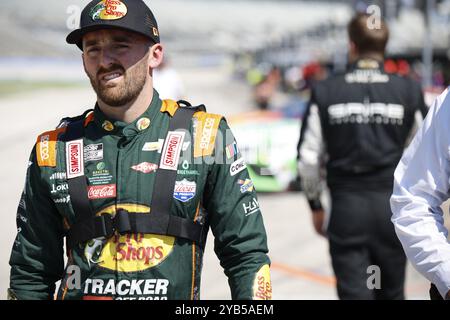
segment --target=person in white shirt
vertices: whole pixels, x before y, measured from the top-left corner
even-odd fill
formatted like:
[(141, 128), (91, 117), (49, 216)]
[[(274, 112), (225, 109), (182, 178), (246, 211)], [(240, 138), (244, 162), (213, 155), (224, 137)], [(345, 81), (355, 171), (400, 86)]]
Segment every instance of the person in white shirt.
[(162, 64), (161, 64), (159, 68), (155, 69), (153, 73), (154, 82), (154, 86), (159, 95), (161, 99), (170, 99), (178, 101), (179, 100), (185, 99), (185, 90), (183, 82), (176, 70), (169, 65), (169, 62), (166, 57)]
[(391, 207), (393, 214), (392, 219), (397, 235), (400, 240), (408, 258), (415, 268), (433, 284), (430, 292), (431, 298), (436, 297), (440, 298), (436, 291), (436, 288), (442, 298), (450, 298), (450, 245), (447, 239), (448, 231), (444, 224), (443, 211), (441, 206), (450, 196), (450, 101), (449, 88), (435, 100), (422, 126), (405, 152), (395, 171), (393, 193), (390, 200)]

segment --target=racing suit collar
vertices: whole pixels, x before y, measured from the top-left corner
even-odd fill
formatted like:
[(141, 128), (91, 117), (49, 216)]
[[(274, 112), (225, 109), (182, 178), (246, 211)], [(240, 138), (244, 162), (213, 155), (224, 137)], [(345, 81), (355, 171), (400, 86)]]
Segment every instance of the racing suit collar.
[(358, 59), (350, 66), (350, 70), (360, 69), (371, 70), (376, 70), (383, 71), (384, 67), (383, 66), (383, 61), (380, 61), (373, 58), (363, 57), (362, 57)]
[(97, 103), (94, 109), (94, 122), (101, 130), (113, 135), (129, 137), (133, 137), (139, 134), (148, 130), (152, 123), (155, 117), (160, 111), (162, 103), (156, 90), (153, 90), (153, 96), (152, 101), (146, 111), (140, 116), (136, 120), (129, 124), (122, 121), (117, 120), (107, 117), (101, 110)]

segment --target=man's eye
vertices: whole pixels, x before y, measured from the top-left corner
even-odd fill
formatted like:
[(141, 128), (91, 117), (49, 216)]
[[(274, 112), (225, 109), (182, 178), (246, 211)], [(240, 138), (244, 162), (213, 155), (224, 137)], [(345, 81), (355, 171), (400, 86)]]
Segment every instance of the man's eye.
[(119, 44), (115, 46), (117, 49), (125, 49), (129, 48), (129, 46), (124, 44)]
[(95, 48), (91, 48), (87, 49), (87, 52), (91, 54), (92, 53), (96, 53), (100, 50), (99, 49), (94, 47)]

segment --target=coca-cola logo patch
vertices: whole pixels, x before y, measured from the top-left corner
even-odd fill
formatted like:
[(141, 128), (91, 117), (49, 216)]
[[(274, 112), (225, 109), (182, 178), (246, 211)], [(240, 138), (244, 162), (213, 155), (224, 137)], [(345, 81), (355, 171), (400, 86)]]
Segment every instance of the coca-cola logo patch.
[(111, 184), (107, 185), (103, 185), (93, 186), (88, 187), (88, 198), (91, 199), (97, 199), (112, 198), (116, 197), (116, 184)]

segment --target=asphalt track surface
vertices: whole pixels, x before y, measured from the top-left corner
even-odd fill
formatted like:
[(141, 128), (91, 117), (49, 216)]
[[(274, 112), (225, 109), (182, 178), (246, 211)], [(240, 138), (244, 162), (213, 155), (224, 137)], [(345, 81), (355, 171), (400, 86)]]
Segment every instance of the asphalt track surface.
[[(0, 299), (5, 299), (9, 280), (9, 267), (8, 262), (11, 248), (16, 232), (15, 222), (16, 210), (24, 182), (29, 153), (39, 133), (54, 128), (60, 118), (69, 115), (77, 115), (94, 104), (95, 96), (86, 82), (86, 87), (70, 89), (47, 89), (8, 96), (0, 99), (0, 115), (3, 120), (0, 136), (1, 155), (0, 176), (0, 203), (2, 203), (2, 220), (0, 227)], [(327, 241), (315, 234), (312, 227), (310, 214), (306, 200), (302, 193), (285, 193), (283, 194), (260, 194), (259, 198), (267, 232), (272, 266), (273, 299), (337, 299), (333, 274), (328, 253)], [(246, 86), (235, 82), (221, 69), (183, 70), (181, 74), (186, 86), (188, 99), (194, 104), (206, 103), (209, 111), (228, 116), (251, 109), (250, 93)], [(202, 289), (202, 299), (229, 299), (230, 295), (226, 278), (213, 251), (213, 236), (209, 234), (203, 268)], [(408, 265), (406, 293), (408, 299), (427, 299), (429, 283)]]

